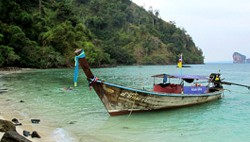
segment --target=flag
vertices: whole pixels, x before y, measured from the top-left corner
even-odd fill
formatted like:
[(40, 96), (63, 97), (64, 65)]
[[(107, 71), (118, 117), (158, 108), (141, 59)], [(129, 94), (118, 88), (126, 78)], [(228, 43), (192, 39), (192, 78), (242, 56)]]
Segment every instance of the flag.
[(180, 54), (178, 62), (178, 68), (182, 68), (182, 54)]

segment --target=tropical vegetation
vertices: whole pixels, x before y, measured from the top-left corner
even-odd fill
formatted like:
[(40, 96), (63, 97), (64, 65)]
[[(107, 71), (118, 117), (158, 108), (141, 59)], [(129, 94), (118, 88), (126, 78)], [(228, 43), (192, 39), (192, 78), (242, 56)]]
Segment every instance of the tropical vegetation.
[(0, 0), (0, 67), (12, 66), (23, 67), (45, 68), (66, 67), (72, 66), (74, 61), (74, 50), (78, 48), (83, 48), (87, 55), (87, 59), (91, 66), (117, 65), (146, 64), (176, 64), (178, 55), (182, 53), (184, 57), (184, 63), (203, 63), (204, 57), (201, 49), (197, 48), (191, 37), (184, 28), (178, 28), (174, 22), (166, 22), (160, 18), (160, 12), (151, 8), (147, 10), (138, 6), (130, 0)]

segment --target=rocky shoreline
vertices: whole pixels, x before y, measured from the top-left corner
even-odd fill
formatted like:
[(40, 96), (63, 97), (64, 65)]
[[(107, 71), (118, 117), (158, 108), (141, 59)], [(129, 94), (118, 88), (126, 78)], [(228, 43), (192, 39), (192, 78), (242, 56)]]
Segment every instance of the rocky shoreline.
[[(50, 135), (42, 130), (42, 128), (39, 128), (40, 119), (34, 119), (28, 118), (31, 120), (24, 120), (27, 119), (27, 118), (22, 118), (19, 113), (15, 113), (15, 110), (11, 110), (11, 108), (5, 109), (4, 108), (4, 106), (9, 106), (11, 102), (6, 100), (1, 99), (1, 105), (0, 107), (3, 108), (3, 109), (0, 110), (0, 142), (29, 142), (34, 141), (32, 142), (47, 141), (53, 141)], [(27, 71), (34, 70), (29, 68), (23, 68), (9, 67), (7, 68), (0, 68), (0, 78), (6, 75), (16, 73), (22, 73)], [(0, 86), (0, 95), (5, 95), (7, 91), (8, 93), (8, 88), (2, 88), (5, 86)], [(24, 101), (20, 100), (19, 103), (24, 103)], [(20, 120), (24, 122), (23, 123), (19, 122)], [(40, 134), (40, 129), (42, 132), (42, 134)], [(16, 118), (21, 117), (18, 119)]]
[(16, 128), (17, 127), (23, 124), (19, 122), (18, 119), (14, 118), (13, 117), (12, 121), (11, 121), (0, 119), (0, 132), (1, 132), (5, 134), (2, 134), (1, 142), (31, 142), (31, 140), (27, 138), (25, 138), (31, 136), (31, 138), (41, 138), (41, 136), (35, 131), (31, 132), (33, 133), (31, 135), (30, 132), (26, 130), (23, 130), (23, 136), (20, 134), (18, 132)]
[[(52, 132), (51, 128), (48, 128), (46, 123), (40, 123), (40, 119), (24, 118), (14, 113), (8, 114), (5, 112), (1, 112), (0, 115), (0, 142), (31, 142), (29, 141), (36, 142), (53, 142), (57, 141), (52, 137)], [(9, 118), (15, 116), (21, 117), (19, 118), (21, 119), (13, 118)]]
[(1, 126), (0, 132), (4, 132), (4, 134), (1, 139), (1, 142), (31, 142), (31, 141), (20, 135), (17, 131), (14, 125), (9, 121), (0, 119), (0, 128)]

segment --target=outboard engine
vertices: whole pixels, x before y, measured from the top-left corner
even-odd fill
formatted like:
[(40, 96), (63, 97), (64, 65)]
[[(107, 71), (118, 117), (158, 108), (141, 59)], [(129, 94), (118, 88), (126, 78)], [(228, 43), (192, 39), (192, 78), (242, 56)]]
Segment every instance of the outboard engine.
[(214, 88), (223, 88), (221, 81), (220, 75), (222, 74), (216, 73), (211, 73), (209, 77), (211, 82), (213, 83)]

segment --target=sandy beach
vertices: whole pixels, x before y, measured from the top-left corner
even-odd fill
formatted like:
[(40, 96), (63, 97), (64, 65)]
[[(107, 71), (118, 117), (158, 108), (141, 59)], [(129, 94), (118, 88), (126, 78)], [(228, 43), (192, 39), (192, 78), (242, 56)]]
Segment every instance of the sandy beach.
[(11, 67), (9, 68), (0, 68), (0, 75), (4, 75), (16, 73), (21, 73), (33, 70), (34, 70), (36, 69), (26, 68), (21, 68)]
[[(19, 134), (23, 136), (23, 129), (24, 130), (31, 130), (35, 128), (31, 125), (29, 124), (22, 123), (22, 125), (20, 126), (16, 126), (16, 129)], [(31, 136), (27, 137), (24, 136), (26, 138), (34, 142), (41, 142), (46, 141), (49, 139), (47, 138), (40, 139), (36, 138), (31, 138)], [(0, 114), (0, 119), (11, 121), (11, 119), (8, 119), (4, 117), (1, 115)], [(0, 139), (2, 139), (2, 138), (4, 134), (5, 133), (0, 132)], [(48, 138), (51, 139), (50, 141), (52, 141), (52, 139), (53, 138)]]
[[(11, 100), (8, 100), (0, 99), (0, 119), (11, 121), (14, 118), (18, 119), (19, 122), (23, 124), (21, 125), (16, 126), (16, 129), (19, 134), (23, 136), (23, 130), (29, 131), (31, 133), (30, 134), (34, 131), (38, 132), (38, 134), (42, 137), (40, 138), (32, 138), (31, 136), (25, 137), (28, 139), (32, 141), (33, 142), (56, 142), (57, 140), (53, 137), (52, 133), (54, 128), (50, 128), (45, 124), (46, 122), (42, 120), (37, 124), (32, 123), (31, 121), (32, 117), (29, 116), (29, 114), (24, 114), (16, 109), (15, 108), (15, 103), (17, 103), (16, 101), (9, 99)], [(4, 70), (0, 70), (0, 80), (2, 76), (15, 73), (20, 73), (32, 70), (30, 69), (20, 69), (16, 70), (7, 70), (9, 71)], [(0, 141), (5, 133), (0, 132)], [(6, 94), (5, 93), (1, 93), (0, 96), (1, 97)], [(2, 87), (1, 85), (0, 88)]]
[[(13, 118), (17, 118), (20, 123), (22, 123), (22, 125), (20, 125), (16, 126), (16, 129), (19, 134), (32, 141), (33, 142), (53, 142), (57, 141), (53, 138), (52, 134), (53, 130), (49, 130), (45, 124), (42, 121), (38, 124), (33, 124), (31, 121), (32, 118), (29, 118), (25, 117), (25, 118), (13, 110), (11, 113), (11, 110), (8, 110), (8, 112), (4, 111), (1, 110), (0, 119), (11, 121)], [(30, 135), (33, 131), (37, 131), (41, 138), (33, 138), (30, 136), (26, 137), (23, 135), (23, 131), (25, 130), (30, 132)], [(0, 132), (0, 140), (4, 134)]]

